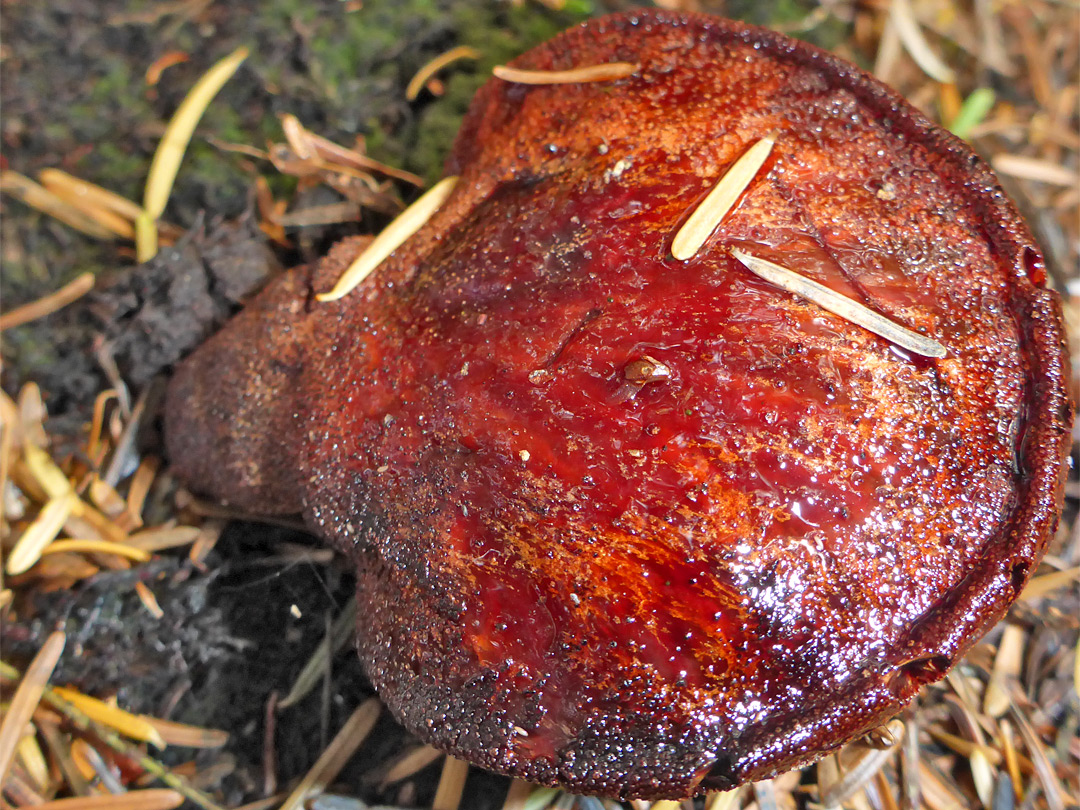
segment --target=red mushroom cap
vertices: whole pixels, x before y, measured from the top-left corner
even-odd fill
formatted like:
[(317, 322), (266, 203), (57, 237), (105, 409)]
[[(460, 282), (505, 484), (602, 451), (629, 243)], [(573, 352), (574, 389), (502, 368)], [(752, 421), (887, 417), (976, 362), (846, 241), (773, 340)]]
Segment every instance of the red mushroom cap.
[[(253, 509), (295, 508), (356, 562), (360, 603), (359, 652), (381, 696), (409, 729), (460, 758), (529, 780), (619, 797), (676, 797), (759, 779), (817, 758), (890, 718), (924, 683), (940, 678), (1016, 599), (1057, 524), (1071, 416), (1061, 315), (1037, 246), (985, 163), (882, 84), (836, 57), (769, 31), (711, 17), (638, 11), (588, 22), (523, 55), (514, 66), (544, 71), (629, 61), (636, 72), (613, 81), (534, 86), (493, 79), (477, 94), (447, 165), (461, 179), (441, 210), (357, 289), (334, 305), (312, 303), (359, 251), (345, 242), (324, 261), (315, 280), (294, 271), (182, 366), (171, 388), (167, 424), (174, 465), (192, 484)], [(943, 358), (919, 356), (748, 271), (732, 248), (779, 264), (943, 345)], [(689, 214), (745, 150), (775, 131), (776, 146), (709, 239), (685, 262), (671, 256), (672, 241)]]

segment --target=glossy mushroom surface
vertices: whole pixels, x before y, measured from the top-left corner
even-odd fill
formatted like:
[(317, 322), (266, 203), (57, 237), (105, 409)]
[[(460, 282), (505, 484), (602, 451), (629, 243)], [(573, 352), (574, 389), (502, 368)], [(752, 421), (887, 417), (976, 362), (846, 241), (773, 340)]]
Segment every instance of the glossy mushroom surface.
[[(313, 270), (292, 270), (180, 368), (171, 386), (166, 422), (173, 466), (194, 488), (255, 511), (298, 511), (356, 563), (360, 604), (358, 650), (381, 696), (406, 726), (426, 740), (478, 765), (586, 794), (673, 798), (762, 778), (814, 759), (885, 721), (926, 682), (939, 678), (1003, 614), (1034, 568), (1057, 521), (1071, 414), (1060, 312), (1037, 247), (989, 170), (965, 145), (934, 127), (894, 93), (847, 63), (774, 33), (715, 18), (640, 11), (589, 22), (520, 57), (515, 67), (553, 71), (617, 61), (638, 65), (633, 75), (613, 81), (535, 86), (492, 80), (478, 93), (447, 164), (461, 178), (450, 197), (421, 230), (342, 301), (316, 303), (363, 246), (347, 240)], [(729, 253), (733, 247), (780, 264), (944, 345), (944, 358), (919, 357), (754, 275)], [(689, 214), (743, 152), (773, 131), (777, 145), (709, 239), (685, 262), (671, 256), (672, 240)]]

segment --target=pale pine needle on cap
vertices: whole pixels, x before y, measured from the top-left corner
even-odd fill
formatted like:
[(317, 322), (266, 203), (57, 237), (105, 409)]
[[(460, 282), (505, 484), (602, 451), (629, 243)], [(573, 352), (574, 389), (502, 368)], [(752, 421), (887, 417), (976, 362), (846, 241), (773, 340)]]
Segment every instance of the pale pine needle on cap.
[(639, 69), (640, 65), (624, 62), (612, 62), (564, 70), (530, 70), (501, 65), (494, 66), (492, 73), (495, 77), (506, 82), (534, 85), (545, 85), (613, 81), (631, 76)]
[(441, 180), (389, 224), (354, 261), (345, 271), (330, 292), (317, 295), (317, 301), (328, 302), (339, 300), (355, 288), (391, 254), (426, 223), (452, 192), (459, 177), (451, 176)]
[(696, 208), (677, 233), (672, 243), (671, 252), (675, 259), (686, 261), (694, 256), (728, 213), (758, 173), (772, 150), (780, 133), (774, 131), (754, 144), (735, 161), (712, 190)]
[(731, 255), (757, 275), (779, 287), (809, 300), (826, 310), (866, 329), (903, 348), (923, 356), (941, 358), (946, 357), (947, 351), (941, 343), (899, 325), (876, 312), (827, 287), (773, 262), (757, 257), (737, 248), (731, 248)]

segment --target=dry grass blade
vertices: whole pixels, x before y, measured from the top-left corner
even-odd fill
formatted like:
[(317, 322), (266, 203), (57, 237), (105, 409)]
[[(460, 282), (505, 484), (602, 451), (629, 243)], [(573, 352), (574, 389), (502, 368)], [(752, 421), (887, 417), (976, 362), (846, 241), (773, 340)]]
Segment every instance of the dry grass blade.
[(1080, 580), (1080, 566), (1068, 569), (1054, 572), (1032, 578), (1028, 583), (1021, 594), (1020, 599), (1029, 602), (1037, 601), (1058, 590)]
[(346, 270), (330, 292), (316, 296), (319, 301), (328, 302), (341, 299), (358, 285), (390, 255), (425, 224), (451, 193), (458, 179), (455, 175), (440, 181), (403, 212), (378, 235), (367, 248)]
[(1070, 188), (1074, 188), (1080, 185), (1080, 178), (1075, 170), (1059, 164), (1037, 158), (1003, 153), (991, 157), (991, 164), (996, 172), (1019, 178), (1036, 181)]
[(175, 112), (156, 150), (148, 176), (144, 194), (143, 208), (152, 220), (157, 220), (163, 213), (182, 159), (199, 120), (212, 100), (249, 54), (243, 46), (216, 63), (194, 86)]
[(24, 730), (39, 702), (66, 643), (64, 632), (56, 631), (49, 636), (28, 667), (0, 722), (0, 785), (5, 780)]
[(39, 179), (44, 187), (75, 207), (118, 236), (127, 239), (132, 239), (134, 235), (132, 223), (140, 210), (136, 204), (99, 186), (83, 181), (57, 169), (44, 169), (39, 174)]
[(279, 702), (278, 709), (284, 709), (296, 703), (308, 694), (318, 684), (327, 668), (333, 655), (337, 653), (348, 641), (356, 624), (357, 604), (355, 594), (346, 604), (341, 613), (334, 621), (328, 635), (324, 637), (296, 679), (288, 695)]
[(63, 472), (49, 456), (45, 451), (32, 444), (26, 444), (23, 449), (23, 461), (28, 471), (34, 479), (38, 483), (49, 499), (59, 498), (68, 495), (72, 492), (71, 484)]
[(377, 698), (371, 698), (357, 708), (312, 767), (284, 802), (279, 810), (298, 810), (313, 793), (321, 792), (333, 780), (364, 741), (374, 726), (381, 711), (381, 705)]
[(138, 262), (143, 263), (150, 261), (157, 253), (159, 244), (157, 224), (148, 212), (140, 212), (134, 222), (136, 250), (136, 257)]
[(149, 553), (154, 553), (169, 549), (191, 544), (199, 537), (200, 529), (192, 526), (166, 526), (147, 530), (133, 534), (129, 537), (127, 543), (133, 547)]
[(846, 802), (864, 787), (895, 754), (903, 741), (905, 731), (904, 724), (897, 718), (888, 723), (886, 730), (892, 741), (885, 749), (859, 746), (858, 756), (856, 760), (846, 766), (841, 777), (831, 784), (821, 797), (821, 804), (826, 808), (838, 806)]
[(459, 810), (462, 794), (469, 767), (468, 763), (451, 756), (447, 756), (444, 762), (442, 771), (431, 810)]
[(452, 63), (461, 59), (478, 59), (482, 56), (476, 49), (466, 46), (460, 46), (451, 49), (437, 56), (421, 67), (408, 83), (405, 93), (406, 99), (410, 101), (415, 100), (423, 88), (436, 73)]
[(967, 810), (968, 804), (965, 798), (952, 781), (924, 759), (919, 762), (918, 778), (921, 796), (926, 805), (931, 810)]
[(241, 47), (215, 64), (194, 86), (177, 109), (169, 123), (155, 152), (148, 175), (144, 195), (143, 208), (146, 216), (136, 218), (137, 251), (141, 261), (146, 261), (156, 253), (157, 231), (156, 222), (164, 212), (176, 175), (196, 126), (211, 101), (247, 57), (248, 49)]
[(89, 236), (102, 240), (110, 240), (114, 238), (114, 234), (78, 208), (32, 180), (14, 171), (6, 170), (0, 173), (0, 191), (8, 193), (27, 205), (40, 211)]
[(738, 806), (738, 802), (742, 789), (736, 787), (735, 789), (711, 794), (706, 798), (705, 805), (705, 810), (731, 810)]
[(160, 737), (167, 745), (201, 749), (208, 748), (217, 748), (223, 746), (228, 742), (229, 734), (225, 731), (188, 725), (146, 716), (145, 720), (158, 731)]
[(152, 558), (150, 554), (143, 550), (128, 544), (96, 539), (69, 539), (67, 540), (56, 540), (46, 546), (41, 552), (41, 556), (50, 554), (67, 552), (115, 554), (139, 562), (145, 562)]
[(938, 342), (899, 325), (874, 311), (820, 284), (779, 265), (733, 247), (731, 254), (745, 266), (760, 277), (792, 293), (806, 298), (824, 309), (864, 328), (907, 350), (926, 357), (943, 358), (947, 353), (945, 347)]
[(173, 789), (142, 789), (119, 794), (77, 797), (54, 800), (39, 806), (43, 810), (171, 810), (181, 805), (184, 801), (183, 795)]
[(443, 752), (430, 746), (418, 746), (407, 752), (394, 763), (380, 782), (380, 790), (384, 790), (391, 785), (412, 776), (425, 768), (443, 756)]
[(1050, 810), (1065, 810), (1067, 794), (1058, 779), (1053, 766), (1048, 757), (1046, 749), (1024, 714), (1016, 705), (1012, 704), (1011, 713), (1035, 767), (1035, 772), (1042, 786), (1046, 803)]
[(53, 759), (57, 764), (67, 784), (73, 793), (78, 796), (90, 795), (89, 787), (86, 780), (72, 759), (70, 742), (66, 735), (62, 734), (55, 722), (38, 722), (39, 730)]
[(68, 702), (91, 720), (113, 729), (126, 737), (150, 743), (160, 749), (165, 747), (165, 742), (155, 727), (143, 716), (130, 713), (72, 689), (64, 687), (53, 687), (53, 694), (58, 698)]
[(776, 131), (756, 142), (735, 161), (712, 190), (697, 207), (677, 233), (672, 242), (671, 253), (677, 260), (686, 261), (693, 257), (728, 213), (756, 176), (772, 151), (778, 136)]
[(992, 807), (995, 781), (994, 776), (994, 770), (983, 748), (975, 749), (968, 759), (976, 792), (983, 807)]
[(514, 779), (509, 787), (501, 810), (525, 810), (527, 800), (535, 787), (531, 783), (518, 779)]
[(992, 671), (984, 693), (983, 713), (995, 718), (1002, 716), (1010, 708), (1009, 684), (1019, 676), (1026, 639), (1026, 632), (1017, 625), (1007, 624), (1000, 640)]
[(54, 292), (34, 301), (16, 308), (0, 316), (0, 331), (23, 325), (51, 314), (67, 306), (93, 290), (95, 278), (92, 272), (84, 272), (70, 282)]
[(72, 514), (77, 498), (73, 492), (51, 499), (43, 508), (22, 534), (9, 554), (5, 568), (6, 572), (11, 575), (18, 575), (30, 569), (40, 558), (45, 548), (53, 542)]
[(941, 59), (928, 44), (915, 17), (909, 0), (892, 0), (890, 8), (890, 18), (902, 43), (915, 62), (928, 76), (941, 83), (955, 83), (955, 74)]
[(610, 81), (621, 79), (632, 75), (639, 69), (640, 65), (624, 62), (613, 62), (564, 70), (529, 70), (500, 65), (495, 66), (492, 72), (495, 77), (507, 82), (534, 85), (545, 85)]

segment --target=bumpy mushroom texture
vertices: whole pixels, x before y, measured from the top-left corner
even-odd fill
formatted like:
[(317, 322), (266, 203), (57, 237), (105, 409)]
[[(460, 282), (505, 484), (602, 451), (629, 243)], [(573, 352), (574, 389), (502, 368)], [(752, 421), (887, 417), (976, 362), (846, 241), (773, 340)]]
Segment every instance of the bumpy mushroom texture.
[[(1057, 522), (1070, 415), (1060, 310), (1032, 238), (983, 162), (884, 87), (845, 62), (776, 34), (728, 21), (654, 11), (593, 20), (524, 55), (514, 65), (544, 71), (623, 60), (640, 66), (632, 76), (612, 82), (530, 86), (492, 80), (478, 93), (447, 165), (461, 180), (440, 211), (354, 292), (332, 305), (313, 302), (359, 251), (358, 243), (341, 244), (314, 273), (295, 270), (181, 367), (172, 387), (166, 422), (174, 466), (195, 487), (258, 511), (295, 508), (356, 563), (360, 601), (359, 652), (384, 700), (409, 730), (478, 765), (575, 791), (625, 797), (677, 797), (755, 780), (812, 760), (889, 718), (926, 682), (940, 677), (1016, 598)], [(945, 359), (919, 357), (752, 275), (727, 253), (733, 246), (782, 264), (944, 344)], [(688, 214), (745, 149), (775, 129), (780, 134), (770, 158), (707, 243), (687, 262), (671, 257), (671, 241)]]

